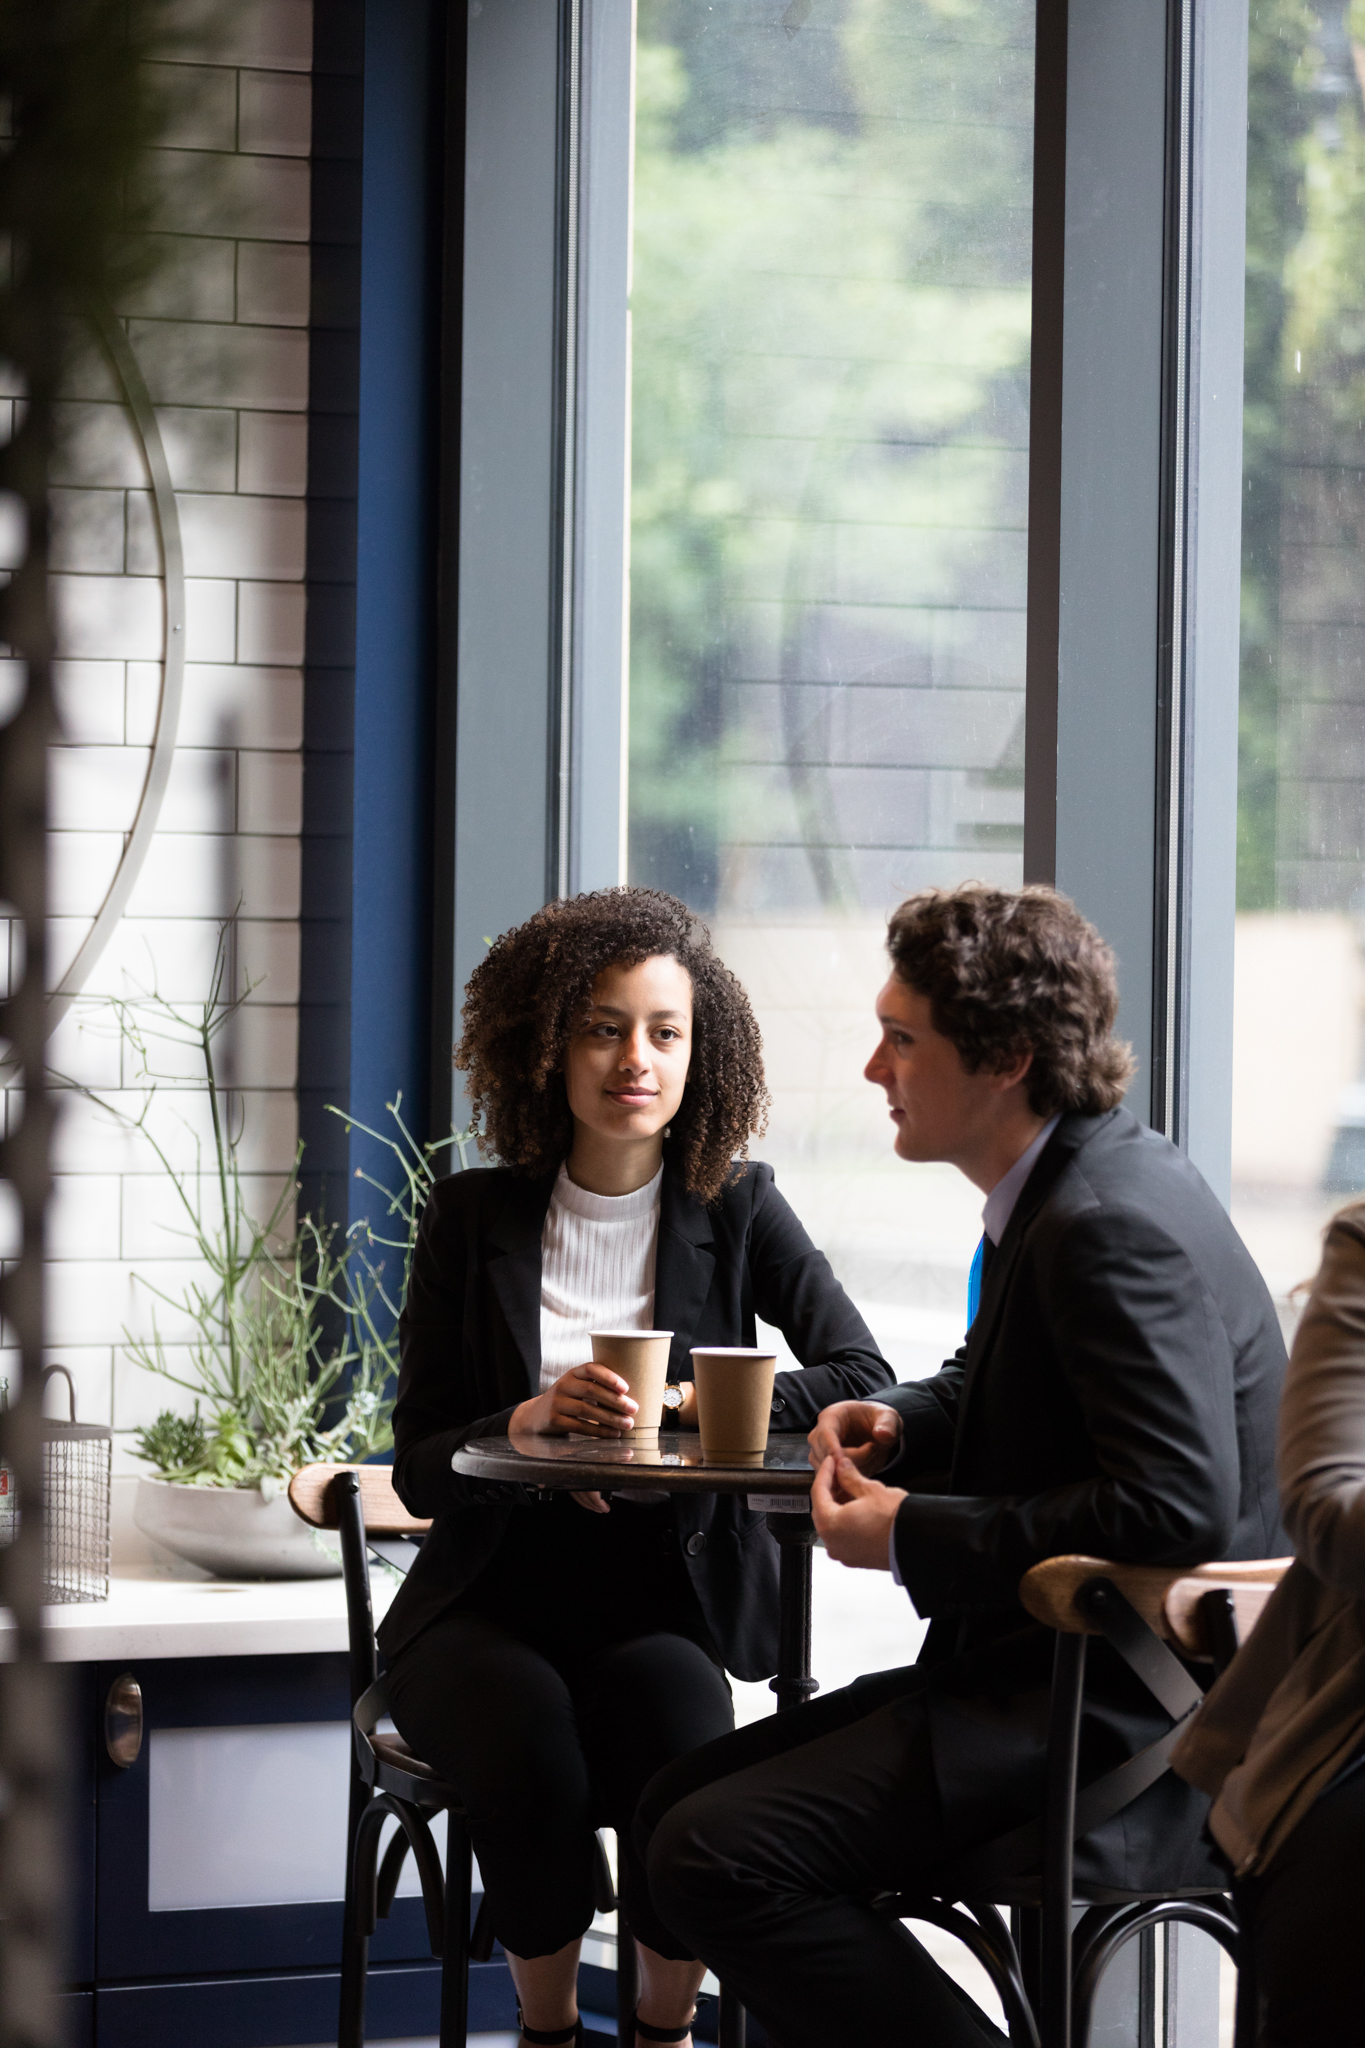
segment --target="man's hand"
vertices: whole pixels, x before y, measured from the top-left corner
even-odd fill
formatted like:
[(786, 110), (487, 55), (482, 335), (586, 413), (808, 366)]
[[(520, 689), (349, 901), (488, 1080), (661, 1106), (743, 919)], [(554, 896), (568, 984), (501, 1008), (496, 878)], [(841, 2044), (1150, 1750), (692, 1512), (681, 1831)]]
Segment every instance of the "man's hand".
[(865, 1478), (849, 1456), (831, 1456), (822, 1461), (812, 1484), (811, 1509), (815, 1527), (829, 1555), (847, 1566), (888, 1570), (891, 1530), (901, 1503), (907, 1498), (905, 1491)]
[(896, 1453), (903, 1431), (902, 1417), (895, 1410), (874, 1401), (849, 1401), (834, 1404), (821, 1412), (808, 1436), (810, 1464), (817, 1467), (828, 1457), (847, 1457), (867, 1477), (881, 1470)]

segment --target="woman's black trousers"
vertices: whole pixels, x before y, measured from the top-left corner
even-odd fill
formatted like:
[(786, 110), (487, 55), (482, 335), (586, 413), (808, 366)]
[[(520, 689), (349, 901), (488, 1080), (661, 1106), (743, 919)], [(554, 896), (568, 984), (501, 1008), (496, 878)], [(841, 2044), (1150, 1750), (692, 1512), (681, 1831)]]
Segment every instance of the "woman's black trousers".
[(666, 1507), (614, 1502), (610, 1516), (596, 1517), (561, 1495), (551, 1504), (519, 1511), (497, 1557), (472, 1591), (398, 1654), (387, 1675), (394, 1721), (406, 1742), (461, 1792), (496, 1937), (513, 1955), (530, 1958), (553, 1953), (586, 1931), (594, 1915), (594, 1829), (608, 1825), (619, 1834), (618, 1890), (627, 1922), (644, 1945), (669, 1958), (689, 1956), (655, 1914), (630, 1834), (640, 1791), (666, 1762), (734, 1728), (730, 1689), (708, 1640)]

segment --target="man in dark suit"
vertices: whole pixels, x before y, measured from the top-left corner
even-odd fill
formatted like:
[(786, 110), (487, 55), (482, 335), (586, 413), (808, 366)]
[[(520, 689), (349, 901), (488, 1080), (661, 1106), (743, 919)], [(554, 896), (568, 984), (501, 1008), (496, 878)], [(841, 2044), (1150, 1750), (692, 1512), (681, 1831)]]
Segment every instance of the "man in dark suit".
[[(1052, 1642), (1017, 1600), (1020, 1577), (1042, 1558), (1071, 1552), (1160, 1565), (1273, 1555), (1282, 1549), (1272, 1459), (1284, 1349), (1269, 1293), (1221, 1207), (1187, 1158), (1117, 1105), (1133, 1063), (1111, 1034), (1118, 999), (1110, 950), (1066, 900), (1042, 888), (1011, 894), (971, 885), (912, 897), (890, 920), (891, 975), (877, 1002), (882, 1037), (866, 1075), (885, 1089), (901, 1159), (951, 1161), (988, 1197), (967, 1342), (933, 1379), (825, 1410), (811, 1433), (815, 1522), (830, 1554), (846, 1564), (892, 1570), (931, 1625), (917, 1666), (865, 1679), (797, 1713), (757, 1724), (669, 1766), (645, 1793), (638, 1820), (656, 1906), (788, 2048), (858, 2041), (978, 2044), (993, 2032), (902, 1926), (874, 1913), (871, 1898), (928, 1879), (936, 1868), (1040, 1814)], [(1204, 1801), (1170, 1774), (1077, 1845), (1077, 1878), (1123, 1891), (1221, 1883), (1201, 1835)], [(1092, 1644), (1082, 1736), (1083, 1784), (1163, 1734), (1171, 1723), (1105, 1643)]]

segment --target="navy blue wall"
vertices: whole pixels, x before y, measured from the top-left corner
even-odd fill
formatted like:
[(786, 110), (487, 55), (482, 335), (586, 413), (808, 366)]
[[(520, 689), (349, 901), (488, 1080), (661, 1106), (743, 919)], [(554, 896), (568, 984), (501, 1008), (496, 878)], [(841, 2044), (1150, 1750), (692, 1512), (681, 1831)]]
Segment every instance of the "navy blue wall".
[(354, 729), (357, 472), (359, 383), (361, 177), (364, 11), (361, 0), (328, 0), (314, 15), (307, 611), (305, 690), (299, 1037), (299, 1119), (304, 1146), (303, 1201), (309, 1211), (344, 1220), (348, 1205), (345, 1129), (327, 1106), (348, 1103), (350, 1080), (351, 883)]
[(347, 1135), (330, 1108), (336, 1104), (377, 1129), (392, 1129), (385, 1106), (401, 1092), (405, 1119), (420, 1138), (427, 1135), (430, 1058), (434, 689), (432, 647), (435, 535), (435, 385), (439, 321), (440, 125), (444, 9), (434, 0), (331, 0), (316, 10), (313, 271), (310, 416), (309, 563), (299, 1088), (305, 1203), (340, 1221), (375, 1213), (376, 1199), (356, 1177), (357, 1168), (393, 1184), (392, 1160), (368, 1138)]
[[(385, 1106), (401, 1091), (405, 1119), (420, 1138), (426, 1134), (429, 1077), (432, 782), (436, 322), (439, 310), (437, 142), (443, 41), (433, 0), (386, 0), (367, 9), (365, 34), (356, 623), (356, 662), (350, 1006), (350, 1102), (352, 1114), (377, 1129), (391, 1129)], [(350, 1149), (352, 1218), (372, 1212), (357, 1167), (391, 1182), (386, 1155), (371, 1140), (353, 1132)]]

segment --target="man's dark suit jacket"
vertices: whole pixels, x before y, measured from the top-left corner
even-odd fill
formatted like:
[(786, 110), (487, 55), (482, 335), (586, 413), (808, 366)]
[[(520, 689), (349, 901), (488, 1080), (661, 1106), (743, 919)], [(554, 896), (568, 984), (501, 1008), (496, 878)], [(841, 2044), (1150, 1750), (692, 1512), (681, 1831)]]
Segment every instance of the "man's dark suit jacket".
[[(1286, 1354), (1274, 1309), (1262, 1279), (1220, 1204), (1185, 1156), (1122, 1109), (1098, 1117), (1064, 1116), (1033, 1168), (987, 1271), (978, 1314), (963, 1348), (933, 1379), (897, 1387), (886, 1397), (904, 1419), (903, 1451), (881, 1478), (912, 1488), (894, 1528), (898, 1570), (919, 1614), (932, 1618), (914, 1688), (925, 1686), (935, 1764), (950, 1842), (959, 1850), (989, 1839), (1038, 1812), (1052, 1642), (1017, 1601), (1017, 1584), (1031, 1565), (1054, 1554), (1079, 1553), (1131, 1563), (1180, 1565), (1284, 1553), (1274, 1477), (1275, 1425)], [(1122, 1889), (1223, 1881), (1199, 1837), (1207, 1804), (1170, 1775), (1078, 1848), (1077, 1877)], [(1171, 1724), (1103, 1642), (1091, 1640), (1082, 1757), (1082, 1783), (1164, 1732)]]
[[(395, 1487), (410, 1512), (436, 1521), (379, 1630), (380, 1646), (389, 1659), (455, 1600), (490, 1561), (514, 1512), (538, 1512), (528, 1489), (466, 1480), (451, 1471), (452, 1456), (468, 1439), (505, 1434), (513, 1409), (540, 1388), (541, 1235), (555, 1177), (532, 1179), (497, 1168), (467, 1171), (436, 1183), (422, 1220), (400, 1330), (401, 1366), (395, 1416)], [(894, 1381), (867, 1327), (775, 1186), (771, 1167), (748, 1163), (710, 1209), (689, 1196), (666, 1154), (656, 1260), (655, 1325), (673, 1331), (669, 1378), (691, 1379), (690, 1346), (755, 1344), (755, 1316), (780, 1329), (805, 1370), (777, 1374), (773, 1427), (805, 1433), (828, 1403), (879, 1393)], [(743, 1680), (764, 1678), (777, 1669), (777, 1550), (763, 1519), (737, 1495), (673, 1496), (672, 1506), (685, 1558), (708, 1628), (730, 1671)]]

